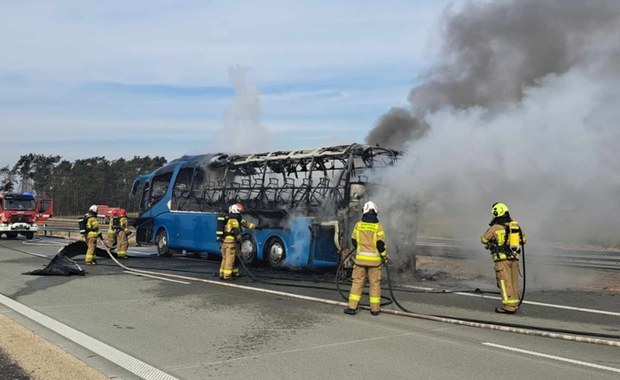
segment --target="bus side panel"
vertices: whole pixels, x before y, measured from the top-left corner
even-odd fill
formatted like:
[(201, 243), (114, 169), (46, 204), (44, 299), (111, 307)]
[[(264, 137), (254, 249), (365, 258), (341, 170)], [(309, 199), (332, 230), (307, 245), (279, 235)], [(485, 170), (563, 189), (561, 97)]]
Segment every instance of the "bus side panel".
[(220, 243), (218, 242), (216, 233), (217, 229), (217, 213), (200, 213), (194, 215), (192, 226), (183, 232), (189, 235), (190, 245), (197, 248), (191, 250), (199, 252), (206, 252), (212, 254), (220, 254)]
[(164, 228), (168, 231), (169, 243), (170, 247), (174, 249), (181, 249), (196, 252), (206, 252), (214, 254), (220, 253), (220, 243), (216, 240), (217, 214), (207, 213), (199, 213), (169, 212), (156, 217), (155, 232), (160, 228)]
[(335, 230), (335, 226), (312, 225), (314, 238), (311, 254), (311, 267), (316, 268), (333, 267), (337, 265), (339, 260), (339, 254), (334, 240)]
[(281, 229), (266, 229), (248, 232), (254, 235), (257, 243), (258, 259), (266, 262), (270, 243), (273, 239), (277, 239), (281, 240), (285, 248), (285, 260), (278, 266), (290, 269), (300, 269), (333, 267), (337, 266), (339, 258), (338, 254), (334, 241), (334, 236), (335, 230), (333, 226), (321, 226), (313, 224), (313, 218), (305, 217), (292, 217), (287, 228)]

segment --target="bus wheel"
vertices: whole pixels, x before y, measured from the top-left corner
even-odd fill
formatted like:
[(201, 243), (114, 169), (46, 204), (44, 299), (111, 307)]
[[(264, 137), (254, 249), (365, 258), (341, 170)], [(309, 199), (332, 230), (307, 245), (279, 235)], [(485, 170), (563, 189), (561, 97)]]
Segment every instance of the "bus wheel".
[(169, 242), (168, 238), (167, 233), (164, 229), (160, 229), (157, 234), (156, 239), (158, 255), (161, 256), (170, 256), (172, 253), (169, 247)]
[(274, 268), (280, 267), (286, 256), (285, 251), (284, 245), (279, 238), (272, 238), (267, 245), (267, 260), (269, 265)]
[(16, 233), (10, 232), (12, 233), (6, 233), (6, 237), (9, 239), (14, 239), (16, 238), (18, 234)]
[(25, 233), (26, 239), (31, 240), (34, 238), (34, 233), (32, 232), (27, 232), (29, 233)]
[(240, 259), (244, 264), (249, 265), (254, 265), (257, 260), (257, 247), (254, 241), (251, 236), (245, 235), (242, 239), (241, 246)]

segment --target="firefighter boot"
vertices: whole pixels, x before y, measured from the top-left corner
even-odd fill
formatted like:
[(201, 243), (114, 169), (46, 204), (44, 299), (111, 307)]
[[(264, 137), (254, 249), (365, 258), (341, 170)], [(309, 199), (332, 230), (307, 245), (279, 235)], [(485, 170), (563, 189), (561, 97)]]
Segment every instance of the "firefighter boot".
[(356, 309), (347, 308), (343, 310), (345, 314), (354, 315), (356, 314)]
[(495, 309), (496, 314), (497, 313), (504, 314), (514, 314), (518, 311), (516, 310), (509, 310), (502, 308), (504, 307), (499, 307)]

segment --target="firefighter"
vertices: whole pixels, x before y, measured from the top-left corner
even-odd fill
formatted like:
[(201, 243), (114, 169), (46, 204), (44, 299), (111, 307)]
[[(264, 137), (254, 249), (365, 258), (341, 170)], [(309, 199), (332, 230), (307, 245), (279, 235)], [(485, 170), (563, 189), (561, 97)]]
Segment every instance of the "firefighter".
[(85, 257), (85, 261), (86, 265), (95, 265), (96, 261), (95, 252), (97, 243), (97, 239), (103, 235), (99, 230), (99, 223), (97, 217), (98, 207), (95, 205), (91, 205), (85, 217), (85, 223), (84, 236), (86, 240), (87, 244), (87, 251)]
[(490, 252), (494, 263), (497, 285), (500, 290), (502, 306), (495, 309), (497, 313), (513, 314), (518, 311), (519, 303), (519, 286), (518, 282), (519, 272), (519, 258), (521, 251), (521, 246), (525, 244), (526, 240), (525, 233), (520, 227), (517, 221), (512, 219), (509, 213), (509, 209), (506, 204), (498, 202), (492, 205), (491, 212), (493, 218), (489, 225), (490, 226), (481, 237), (481, 242)]
[(241, 234), (241, 227), (254, 229), (255, 225), (242, 219), (241, 212), (245, 211), (244, 205), (237, 203), (229, 206), (229, 211), (224, 229), (223, 240), (221, 247), (222, 260), (219, 275), (221, 280), (229, 280), (239, 275), (239, 270), (235, 265), (235, 260), (240, 252)]
[(381, 286), (382, 264), (387, 262), (388, 256), (386, 248), (384, 227), (378, 221), (378, 210), (376, 205), (371, 200), (363, 205), (363, 210), (362, 220), (356, 223), (351, 238), (353, 247), (357, 251), (355, 257), (355, 264), (352, 275), (353, 282), (351, 288), (348, 300), (348, 306), (344, 311), (345, 314), (355, 315), (360, 301), (367, 276), (369, 284), (369, 301), (371, 314), (375, 316), (379, 315), (380, 311), (381, 297)]
[(118, 259), (123, 259), (127, 258), (128, 238), (129, 234), (128, 225), (128, 220), (126, 216), (126, 209), (120, 209), (114, 211), (110, 219), (108, 233), (107, 235), (109, 248), (115, 248)]
[(128, 226), (128, 220), (125, 209), (120, 209), (118, 212), (118, 227), (115, 227), (117, 239), (117, 257), (120, 259), (127, 259), (128, 239), (130, 234)]
[(117, 248), (117, 229), (119, 225), (119, 221), (118, 212), (114, 210), (109, 220), (109, 224), (107, 234), (106, 236), (108, 248), (113, 249)]

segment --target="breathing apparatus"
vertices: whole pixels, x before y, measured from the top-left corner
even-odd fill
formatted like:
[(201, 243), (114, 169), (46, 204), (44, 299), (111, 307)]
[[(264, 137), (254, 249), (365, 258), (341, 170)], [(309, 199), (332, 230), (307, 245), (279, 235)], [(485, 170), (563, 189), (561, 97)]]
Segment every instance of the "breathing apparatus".
[(507, 242), (510, 250), (515, 257), (521, 256), (523, 276), (522, 287), (521, 294), (519, 298), (518, 307), (522, 304), (524, 298), (526, 285), (526, 275), (525, 256), (525, 252), (522, 232), (518, 222), (516, 220), (512, 220), (508, 226), (508, 235)]
[(512, 253), (516, 255), (520, 252), (520, 248), (522, 244), (521, 231), (519, 225), (517, 221), (514, 220), (509, 223), (508, 230), (508, 242), (509, 248)]

